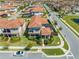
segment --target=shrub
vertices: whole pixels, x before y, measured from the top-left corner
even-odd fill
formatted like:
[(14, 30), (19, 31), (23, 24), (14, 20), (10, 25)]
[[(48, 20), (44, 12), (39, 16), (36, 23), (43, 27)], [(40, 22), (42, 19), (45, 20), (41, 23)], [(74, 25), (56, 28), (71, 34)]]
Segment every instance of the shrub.
[(4, 48), (3, 46), (3, 50), (4, 50), (8, 49), (9, 43), (6, 42)]
[(30, 48), (36, 44), (35, 42), (31, 41), (30, 41), (24, 49), (24, 50), (28, 51), (26, 50), (30, 50)]
[(12, 37), (10, 41), (10, 42), (14, 43), (12, 42), (16, 42), (20, 40), (22, 38), (18, 37)]

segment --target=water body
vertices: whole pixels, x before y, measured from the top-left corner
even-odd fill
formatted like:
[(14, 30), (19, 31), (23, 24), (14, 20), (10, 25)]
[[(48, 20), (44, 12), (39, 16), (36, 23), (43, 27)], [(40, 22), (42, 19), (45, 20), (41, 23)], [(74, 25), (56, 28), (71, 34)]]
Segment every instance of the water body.
[(73, 19), (74, 22), (78, 24), (79, 24), (79, 18), (77, 19)]

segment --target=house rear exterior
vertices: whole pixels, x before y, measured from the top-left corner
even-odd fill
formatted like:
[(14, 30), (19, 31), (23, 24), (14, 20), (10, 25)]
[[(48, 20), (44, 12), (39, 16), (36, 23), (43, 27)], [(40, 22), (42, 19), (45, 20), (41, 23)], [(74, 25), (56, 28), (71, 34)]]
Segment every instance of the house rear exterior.
[(50, 38), (52, 31), (47, 20), (48, 19), (43, 18), (40, 16), (33, 16), (29, 23), (28, 28), (28, 35), (31, 36), (42, 36)]
[(0, 20), (0, 34), (1, 34), (8, 37), (15, 36), (22, 36), (25, 31), (26, 27), (26, 24), (24, 20), (22, 19), (17, 19), (13, 20)]

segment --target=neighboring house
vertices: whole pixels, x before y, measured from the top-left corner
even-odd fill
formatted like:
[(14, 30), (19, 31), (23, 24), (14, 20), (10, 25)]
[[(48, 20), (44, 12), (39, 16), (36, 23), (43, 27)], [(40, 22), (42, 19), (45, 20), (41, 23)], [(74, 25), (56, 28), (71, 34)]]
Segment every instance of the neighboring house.
[(0, 22), (0, 34), (4, 34), (2, 35), (10, 37), (13, 36), (19, 36), (23, 35), (24, 32), (26, 28), (26, 24), (24, 20), (25, 19), (19, 19), (11, 20), (7, 20), (1, 19)]
[(34, 6), (28, 9), (27, 10), (27, 11), (34, 15), (43, 15), (43, 13), (45, 10), (43, 7), (39, 6)]
[(79, 12), (79, 5), (75, 6), (73, 8), (74, 13), (75, 12)]
[[(4, 10), (4, 12), (8, 12), (8, 14), (13, 13), (13, 12), (17, 12), (17, 7), (12, 4), (8, 3), (6, 4), (2, 4), (0, 7), (1, 10)], [(9, 13), (9, 12), (10, 12), (11, 13)]]
[[(47, 20), (48, 19), (43, 18), (40, 16), (33, 16), (28, 25), (28, 35), (31, 36), (42, 36), (49, 37), (50, 38), (52, 31)], [(46, 31), (46, 35), (45, 33)]]
[(0, 17), (6, 17), (10, 15), (8, 13), (4, 11), (0, 11)]
[(71, 12), (71, 7), (69, 6), (64, 6), (60, 9), (64, 11), (64, 13), (68, 13)]

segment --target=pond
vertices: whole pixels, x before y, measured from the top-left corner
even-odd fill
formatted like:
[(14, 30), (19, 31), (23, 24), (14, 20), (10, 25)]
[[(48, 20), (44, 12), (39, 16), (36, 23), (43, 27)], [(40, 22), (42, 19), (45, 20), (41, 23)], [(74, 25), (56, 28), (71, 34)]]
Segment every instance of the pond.
[(78, 24), (79, 24), (79, 19), (73, 19), (74, 22)]

